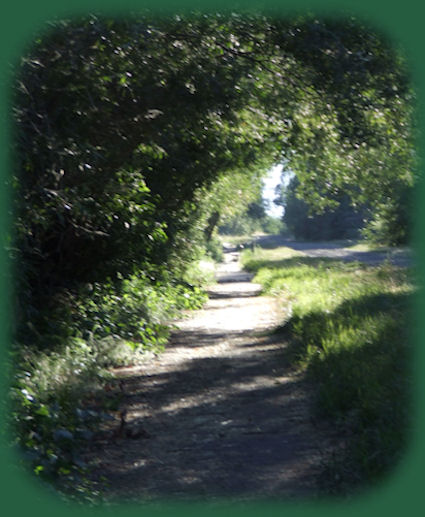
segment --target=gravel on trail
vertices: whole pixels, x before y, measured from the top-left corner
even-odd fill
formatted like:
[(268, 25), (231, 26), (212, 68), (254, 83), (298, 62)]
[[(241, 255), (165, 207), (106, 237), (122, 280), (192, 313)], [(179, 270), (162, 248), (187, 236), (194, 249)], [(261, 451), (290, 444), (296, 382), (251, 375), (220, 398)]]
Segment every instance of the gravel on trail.
[[(280, 305), (278, 299), (261, 295), (261, 287), (251, 282), (251, 276), (240, 269), (238, 250), (226, 248), (224, 263), (218, 267), (216, 284), (211, 287), (209, 300), (204, 308), (179, 321), (169, 344), (163, 353), (136, 367), (121, 368), (114, 370), (121, 387), (121, 410), (125, 411), (125, 427), (133, 431), (91, 446), (86, 459), (93, 466), (92, 479), (106, 478), (105, 497), (111, 501), (195, 500), (280, 500), (315, 497), (319, 492), (319, 483), (324, 459), (341, 441), (327, 423), (312, 418), (312, 386), (289, 366), (285, 358), (285, 343), (282, 336), (268, 332), (285, 319), (285, 307)], [(119, 416), (109, 425), (112, 430), (118, 428)]]

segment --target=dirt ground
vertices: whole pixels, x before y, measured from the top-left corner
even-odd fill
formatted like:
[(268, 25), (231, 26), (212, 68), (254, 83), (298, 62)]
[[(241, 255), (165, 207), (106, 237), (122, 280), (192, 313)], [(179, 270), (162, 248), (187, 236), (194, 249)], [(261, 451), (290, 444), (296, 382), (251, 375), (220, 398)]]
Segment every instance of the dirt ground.
[(285, 246), (301, 252), (305, 255), (311, 257), (333, 258), (345, 261), (360, 261), (372, 266), (381, 264), (385, 261), (399, 267), (408, 267), (414, 265), (414, 254), (412, 250), (406, 247), (392, 248), (385, 251), (360, 251), (347, 248), (336, 242), (310, 242), (296, 241), (285, 237), (281, 235), (267, 235), (254, 238), (252, 242), (266, 248), (272, 248)]
[[(251, 282), (251, 277), (240, 269), (237, 251), (227, 248), (224, 261), (217, 271), (217, 284), (211, 288), (209, 303), (203, 309), (180, 321), (165, 352), (138, 367), (117, 369), (116, 374), (121, 380), (121, 409), (126, 411), (124, 430), (119, 436), (107, 438), (92, 448), (86, 459), (94, 466), (93, 479), (106, 478), (105, 498), (112, 500), (200, 500), (304, 499), (318, 495), (323, 462), (340, 441), (329, 426), (312, 418), (312, 395), (314, 388), (308, 385), (305, 379), (290, 368), (285, 359), (285, 344), (279, 336), (264, 332), (281, 322), (285, 315), (285, 309), (275, 298), (260, 296), (260, 286)], [(116, 435), (120, 420), (108, 424)]]

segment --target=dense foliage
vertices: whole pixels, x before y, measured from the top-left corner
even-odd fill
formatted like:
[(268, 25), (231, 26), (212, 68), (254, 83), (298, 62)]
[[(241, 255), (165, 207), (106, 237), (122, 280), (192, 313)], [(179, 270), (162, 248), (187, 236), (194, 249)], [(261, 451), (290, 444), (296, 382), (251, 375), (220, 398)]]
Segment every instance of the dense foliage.
[(282, 194), (283, 199), (279, 200), (284, 206), (283, 222), (288, 230), (296, 239), (311, 240), (325, 240), (358, 238), (360, 234), (359, 230), (363, 228), (366, 215), (366, 210), (356, 209), (351, 205), (351, 201), (346, 193), (337, 197), (338, 205), (332, 208), (326, 208), (320, 213), (315, 212), (307, 202), (297, 197), (296, 190), (299, 183), (298, 177), (294, 176), (290, 181)]
[[(61, 284), (102, 280), (119, 272), (127, 276), (145, 264), (163, 264), (187, 250), (187, 231), (203, 230), (216, 207), (204, 206), (205, 193), (220, 177), (243, 173), (247, 179), (240, 189), (221, 183), (220, 189), (236, 202), (249, 182), (269, 165), (285, 156), (300, 181), (298, 192), (318, 207), (333, 202), (342, 190), (385, 209), (399, 191), (413, 186), (413, 160), (410, 112), (412, 95), (400, 55), (380, 37), (355, 21), (320, 21), (306, 17), (290, 21), (259, 16), (196, 15), (167, 18), (144, 16), (139, 18), (110, 20), (93, 17), (83, 20), (58, 22), (35, 42), (20, 66), (15, 104), (18, 169), (15, 182), (19, 197), (16, 240), (28, 284), (39, 293)], [(220, 207), (230, 205), (221, 199)]]
[[(196, 307), (203, 301), (202, 282), (193, 267), (205, 250), (219, 256), (213, 237), (220, 225), (261, 208), (257, 203), (263, 174), (274, 164), (284, 160), (299, 178), (298, 194), (318, 209), (335, 203), (346, 191), (355, 203), (373, 202), (380, 227), (390, 228), (401, 199), (413, 186), (412, 94), (401, 55), (380, 36), (355, 20), (320, 20), (307, 16), (285, 20), (258, 14), (196, 14), (161, 17), (146, 13), (130, 18), (109, 19), (96, 16), (54, 22), (45, 33), (39, 35), (17, 67), (14, 106), (16, 167), (11, 182), (15, 195), (13, 256), (16, 282), (14, 363), (19, 364), (15, 385), (16, 397), (21, 405), (16, 412), (22, 444), (34, 448), (36, 470), (55, 470), (54, 427), (69, 419), (69, 402), (56, 400), (61, 389), (68, 393), (74, 377), (96, 376), (102, 366), (119, 363), (128, 354), (114, 351), (155, 349), (166, 341), (168, 323), (181, 309)], [(39, 372), (41, 367), (74, 372), (57, 376), (64, 381), (60, 389)], [(36, 428), (43, 427), (47, 442)]]
[(247, 236), (252, 235), (257, 232), (261, 232), (273, 234), (280, 234), (285, 227), (279, 219), (268, 214), (267, 211), (266, 201), (259, 197), (258, 199), (250, 202), (246, 207), (244, 211), (222, 218), (219, 232), (224, 235)]

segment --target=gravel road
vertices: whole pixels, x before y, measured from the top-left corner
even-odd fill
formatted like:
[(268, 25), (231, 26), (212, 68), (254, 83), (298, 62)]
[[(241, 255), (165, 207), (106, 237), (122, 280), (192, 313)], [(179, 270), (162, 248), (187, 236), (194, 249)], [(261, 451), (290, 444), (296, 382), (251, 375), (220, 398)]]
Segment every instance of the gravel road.
[(307, 256), (312, 257), (334, 258), (346, 261), (358, 261), (366, 263), (370, 265), (379, 265), (386, 261), (396, 266), (403, 267), (408, 267), (414, 264), (413, 252), (406, 248), (396, 248), (386, 251), (355, 251), (349, 248), (346, 248), (337, 243), (329, 242), (304, 242), (292, 240), (279, 235), (268, 235), (258, 237), (253, 239), (253, 243), (265, 248), (273, 248), (281, 246), (285, 246), (301, 252)]

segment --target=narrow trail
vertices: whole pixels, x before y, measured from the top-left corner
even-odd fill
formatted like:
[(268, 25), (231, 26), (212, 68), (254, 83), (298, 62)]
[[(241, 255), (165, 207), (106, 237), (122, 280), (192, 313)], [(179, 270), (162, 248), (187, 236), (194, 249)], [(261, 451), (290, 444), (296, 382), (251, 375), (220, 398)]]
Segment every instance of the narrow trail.
[(316, 495), (322, 460), (336, 442), (322, 423), (315, 423), (311, 417), (311, 390), (304, 379), (292, 371), (285, 360), (285, 345), (280, 338), (261, 332), (276, 325), (283, 316), (275, 298), (260, 296), (260, 286), (252, 283), (250, 275), (240, 270), (237, 251), (227, 249), (224, 261), (217, 271), (217, 284), (211, 288), (210, 299), (203, 310), (198, 311), (189, 318), (180, 321), (165, 352), (141, 366), (117, 370), (123, 392), (122, 406), (126, 409), (129, 429), (135, 429), (141, 425), (146, 434), (136, 439), (128, 437), (107, 441), (92, 452), (91, 462), (96, 465), (94, 476), (105, 476), (108, 484), (106, 497), (112, 500), (193, 499), (211, 500), (224, 498), (237, 500), (302, 498)]

